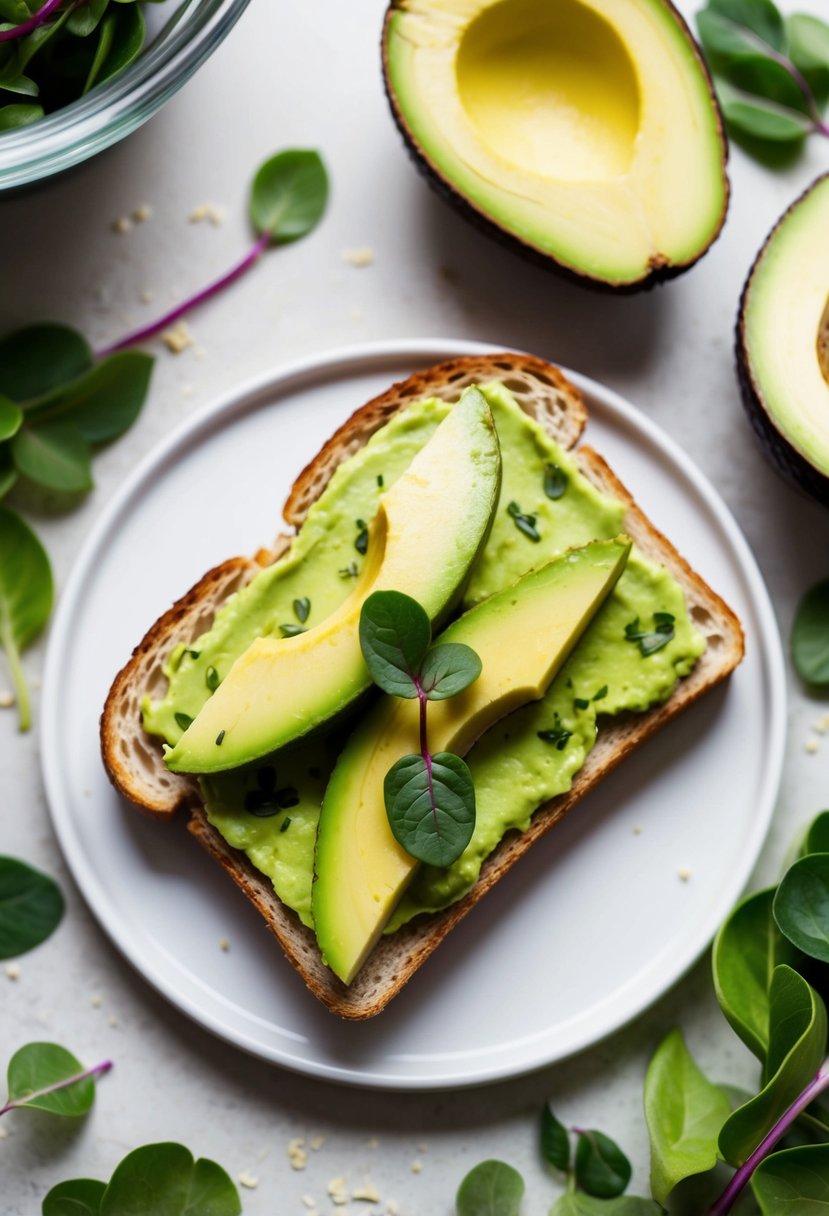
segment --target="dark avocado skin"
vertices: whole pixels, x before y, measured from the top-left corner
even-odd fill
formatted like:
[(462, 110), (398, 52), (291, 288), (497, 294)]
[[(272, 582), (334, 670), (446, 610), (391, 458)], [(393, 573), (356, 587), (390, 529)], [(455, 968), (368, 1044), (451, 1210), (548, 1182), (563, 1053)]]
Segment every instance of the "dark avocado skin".
[(779, 473), (796, 489), (829, 508), (829, 479), (811, 464), (801, 452), (793, 446), (772, 420), (765, 406), (761, 390), (752, 373), (746, 341), (745, 326), (745, 312), (754, 274), (770, 242), (784, 221), (817, 186), (829, 177), (829, 173), (819, 177), (795, 200), (772, 229), (757, 255), (742, 290), (735, 333), (735, 357), (737, 378), (745, 411), (752, 429), (768, 459)]
[[(640, 279), (622, 284), (615, 284), (558, 262), (554, 257), (503, 228), (461, 194), (431, 161), (413, 137), (399, 108), (390, 81), (387, 53), (387, 39), (389, 22), (400, 5), (396, 0), (391, 0), (385, 15), (381, 40), (381, 46), (384, 88), (394, 121), (418, 170), (435, 192), (476, 228), (506, 247), (518, 252), (531, 262), (553, 272), (570, 282), (611, 295), (628, 295), (651, 289), (684, 273), (699, 261), (719, 237), (726, 220), (730, 199), (730, 182), (726, 176), (726, 195), (719, 224), (709, 243), (692, 258), (682, 263), (671, 263), (660, 255), (652, 258), (648, 269)], [(693, 49), (696, 58), (703, 72), (716, 113), (723, 166), (727, 167), (729, 152), (722, 115), (707, 65), (685, 20), (669, 0), (663, 0), (664, 7), (671, 11)]]

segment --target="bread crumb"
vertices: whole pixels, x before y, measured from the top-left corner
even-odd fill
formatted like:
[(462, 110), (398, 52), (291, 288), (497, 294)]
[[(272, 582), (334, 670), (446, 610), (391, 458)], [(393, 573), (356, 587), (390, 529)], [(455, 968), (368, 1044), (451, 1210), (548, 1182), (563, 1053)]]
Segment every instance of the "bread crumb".
[(180, 388), (180, 393), (182, 397), (189, 397), (193, 395), (193, 388), (192, 384), (188, 383), (183, 383)]
[(335, 1205), (345, 1205), (348, 1201), (348, 1196), (346, 1179), (340, 1176), (330, 1180), (327, 1187), (327, 1193)]
[(423, 1164), (418, 1158), (411, 1163), (410, 1168), (411, 1173), (416, 1174), (420, 1174), (423, 1168)]
[(100, 1008), (103, 1002), (100, 994), (93, 994), (90, 999), (90, 1003), (93, 1008)]
[(375, 1136), (366, 1141), (366, 1148), (371, 1149), (377, 1149), (379, 1146), (379, 1141)]
[(301, 1196), (301, 1201), (305, 1206), (307, 1208), (312, 1209), (316, 1207), (316, 1203), (313, 1197), (309, 1194), (305, 1194)]
[(141, 223), (149, 221), (153, 215), (153, 209), (147, 204), (142, 204), (133, 210), (132, 217), (136, 223)]
[(375, 1187), (367, 1183), (361, 1188), (353, 1190), (351, 1197), (353, 1201), (361, 1201), (375, 1203), (380, 1203), (380, 1196)]
[(188, 218), (190, 223), (198, 223), (207, 221), (214, 226), (219, 226), (224, 223), (225, 215), (225, 209), (210, 203), (203, 203), (196, 206), (191, 212)]
[(6, 690), (2, 690), (0, 693), (0, 708), (10, 708), (14, 706), (15, 702), (14, 694), (10, 691)]
[(21, 972), (20, 964), (14, 963), (9, 963), (5, 968), (5, 972), (6, 976), (10, 981), (15, 982), (20, 978)]
[(132, 227), (132, 220), (127, 216), (121, 216), (114, 221), (112, 225), (113, 231), (119, 235), (123, 235), (129, 232)]
[(809, 754), (816, 754), (819, 749), (819, 745), (816, 739), (809, 739), (804, 745), (805, 752)]
[(364, 268), (373, 264), (375, 259), (375, 254), (371, 247), (365, 246), (356, 248), (344, 250), (342, 254), (342, 260), (354, 267), (359, 268)]
[(386, 1211), (386, 1216), (398, 1216), (399, 1209), (397, 1203), (392, 1200), (387, 1204)]
[(219, 940), (219, 947), (221, 951), (226, 953), (230, 951), (230, 940), (226, 937), (221, 937)]
[(172, 353), (179, 354), (194, 344), (194, 339), (185, 321), (179, 321), (177, 324), (162, 333), (161, 338), (164, 343)]
[(829, 714), (825, 714), (816, 721), (812, 729), (819, 734), (824, 734), (829, 732)]
[(688, 882), (691, 877), (691, 871), (688, 867), (683, 867), (677, 871), (679, 879), (683, 882)]
[(118, 1027), (119, 1023), (118, 1017), (114, 1015), (110, 1015), (108, 1019), (108, 1025), (113, 1028)]
[(5, 1139), (8, 1135), (8, 1131), (6, 1127), (0, 1126), (0, 1139)]
[(140, 296), (141, 302), (146, 305), (149, 305), (154, 300), (154, 295), (152, 291), (146, 289), (141, 291)]
[(289, 1141), (288, 1150), (288, 1156), (291, 1167), (297, 1171), (305, 1169), (307, 1164), (307, 1153), (304, 1147), (305, 1141), (301, 1138), (295, 1138)]
[(251, 1173), (245, 1171), (239, 1174), (237, 1180), (242, 1187), (249, 1189), (256, 1189), (259, 1184), (259, 1178)]
[(641, 835), (643, 828), (639, 825), (633, 826), (633, 835)]
[(326, 1141), (326, 1137), (322, 1135), (315, 1135), (309, 1139), (309, 1145), (312, 1151), (317, 1152), (322, 1148)]

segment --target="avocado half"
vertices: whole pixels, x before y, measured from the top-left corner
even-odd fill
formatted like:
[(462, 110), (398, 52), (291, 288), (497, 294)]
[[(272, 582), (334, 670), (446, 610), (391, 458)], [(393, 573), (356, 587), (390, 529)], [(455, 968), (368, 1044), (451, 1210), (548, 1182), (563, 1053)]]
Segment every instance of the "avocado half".
[(742, 293), (736, 332), (736, 362), (742, 397), (751, 425), (774, 466), (793, 484), (829, 507), (829, 173), (819, 178), (783, 215), (757, 256)]
[(728, 207), (727, 147), (710, 77), (687, 25), (667, 0), (393, 0), (386, 14), (383, 37), (384, 79), (394, 118), (416, 162), (433, 186), (478, 226), (544, 264), (588, 284), (618, 290), (639, 290), (683, 272), (704, 254), (720, 232)]

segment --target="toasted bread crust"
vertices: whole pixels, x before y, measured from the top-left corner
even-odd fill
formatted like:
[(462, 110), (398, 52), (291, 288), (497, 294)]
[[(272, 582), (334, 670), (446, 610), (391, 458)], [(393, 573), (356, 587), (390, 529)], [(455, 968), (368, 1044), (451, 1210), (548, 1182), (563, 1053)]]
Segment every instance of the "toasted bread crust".
[[(661, 533), (656, 530), (600, 456), (585, 446), (577, 454), (583, 473), (598, 487), (625, 504), (624, 527), (643, 553), (664, 565), (683, 586), (692, 620), (708, 639), (706, 652), (666, 703), (642, 714), (621, 716), (603, 723), (596, 742), (568, 792), (539, 807), (525, 833), (510, 832), (483, 864), (478, 882), (465, 897), (442, 912), (418, 918), (378, 944), (354, 981), (347, 987), (323, 964), (314, 936), (276, 896), (268, 879), (254, 868), (243, 853), (232, 848), (209, 823), (194, 781), (165, 773), (159, 746), (156, 760), (170, 781), (157, 791), (155, 778), (135, 765), (142, 752), (123, 748), (123, 712), (135, 712), (139, 699), (163, 678), (159, 670), (174, 641), (194, 639), (203, 628), (205, 606), (211, 619), (216, 605), (289, 548), (290, 538), (279, 538), (274, 551), (258, 555), (260, 560), (235, 558), (211, 571), (152, 627), (115, 681), (102, 716), (101, 737), (106, 768), (117, 788), (144, 810), (168, 819), (181, 805), (190, 807), (189, 830), (255, 905), (310, 991), (336, 1015), (351, 1020), (372, 1018), (386, 1006), (448, 934), (524, 853), (620, 762), (681, 711), (730, 674), (744, 656), (744, 638), (739, 620)], [(409, 378), (363, 407), (339, 429), (295, 482), (284, 511), (286, 520), (298, 527), (340, 461), (353, 454), (391, 415), (412, 401), (434, 393), (452, 398), (475, 379), (506, 379), (508, 375), (538, 377), (574, 412), (565, 426), (552, 427), (555, 408), (548, 414), (547, 427), (572, 447), (580, 435), (586, 414), (579, 395), (554, 368), (530, 357), (509, 355), (454, 360)], [(144, 752), (152, 756), (152, 744), (142, 733)]]

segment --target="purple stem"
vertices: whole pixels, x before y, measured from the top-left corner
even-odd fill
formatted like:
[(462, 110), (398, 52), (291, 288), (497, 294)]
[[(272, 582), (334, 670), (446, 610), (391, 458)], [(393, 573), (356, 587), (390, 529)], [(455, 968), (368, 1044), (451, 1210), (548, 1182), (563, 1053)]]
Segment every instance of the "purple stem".
[(816, 132), (829, 137), (829, 126), (822, 121), (822, 117), (815, 96), (807, 79), (791, 60), (783, 54), (770, 48), (767, 55), (786, 70), (803, 93), (806, 104)]
[(195, 308), (204, 303), (233, 283), (253, 266), (271, 242), (271, 233), (264, 233), (240, 261), (229, 271), (215, 281), (156, 321), (130, 333), (125, 337), (109, 346), (96, 351), (96, 358), (101, 358), (149, 339), (168, 327)]
[(113, 1060), (106, 1060), (101, 1063), (82, 1072), (20, 1098), (8, 1100), (4, 1106), (0, 1107), (0, 1116), (15, 1108), (26, 1104), (39, 1097), (61, 1090), (88, 1078), (106, 1074), (113, 1066)]
[(763, 1159), (789, 1129), (797, 1118), (816, 1097), (820, 1093), (829, 1086), (829, 1060), (827, 1060), (810, 1083), (783, 1114), (742, 1166), (735, 1173), (722, 1195), (709, 1210), (708, 1216), (726, 1216), (749, 1181), (754, 1171)]
[(27, 35), (44, 24), (52, 12), (62, 4), (64, 0), (46, 0), (45, 4), (32, 16), (24, 22), (8, 30), (0, 31), (0, 42), (12, 41)]
[(432, 773), (432, 758), (428, 748), (426, 725), (427, 697), (418, 677), (413, 675), (412, 678), (416, 687), (419, 703), (420, 737), (421, 754), (426, 766), (430, 800), (433, 816), (436, 834), (440, 836), (439, 826), (434, 795)]

